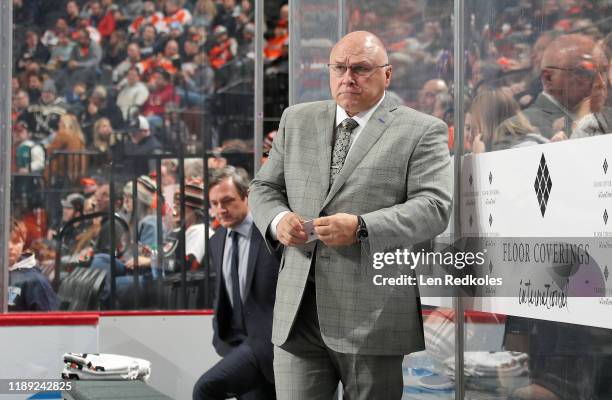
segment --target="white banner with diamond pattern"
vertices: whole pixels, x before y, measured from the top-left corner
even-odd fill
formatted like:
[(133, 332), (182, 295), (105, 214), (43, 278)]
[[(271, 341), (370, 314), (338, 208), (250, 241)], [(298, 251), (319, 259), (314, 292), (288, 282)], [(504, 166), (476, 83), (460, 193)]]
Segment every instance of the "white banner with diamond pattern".
[[(543, 248), (527, 244), (554, 238), (566, 238), (569, 243), (589, 243), (589, 254), (599, 263), (597, 289), (602, 296), (612, 296), (608, 267), (612, 270), (612, 214), (612, 175), (612, 135), (590, 138), (468, 156), (463, 159), (461, 189), (461, 207), (462, 229), (465, 236), (490, 237), (495, 244), (502, 247), (505, 238), (527, 238), (525, 249), (512, 253), (510, 246), (502, 251), (504, 256), (492, 262), (489, 268), (502, 269), (508, 274), (518, 261), (532, 261)], [(612, 297), (568, 297), (562, 307), (540, 302), (527, 301), (519, 297), (492, 297), (474, 299), (469, 309), (608, 328), (612, 328)], [(584, 282), (593, 285), (587, 278)]]

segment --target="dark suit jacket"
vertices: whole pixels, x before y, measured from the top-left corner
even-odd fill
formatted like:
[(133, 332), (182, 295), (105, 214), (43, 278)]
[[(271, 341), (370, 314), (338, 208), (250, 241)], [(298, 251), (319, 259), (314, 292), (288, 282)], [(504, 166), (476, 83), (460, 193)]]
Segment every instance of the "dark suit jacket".
[[(531, 106), (524, 110), (524, 114), (532, 125), (537, 128), (539, 133), (543, 136), (550, 139), (557, 131), (553, 127), (553, 123), (559, 118), (568, 116), (570, 125), (574, 119), (567, 115), (556, 105), (547, 98), (544, 94), (540, 94)], [(607, 133), (612, 125), (612, 109), (606, 107), (599, 113), (597, 113), (597, 119), (603, 131)]]
[[(243, 308), (243, 312), (247, 336), (246, 342), (252, 347), (263, 373), (269, 381), (273, 383), (273, 346), (271, 341), (272, 323), (280, 256), (269, 252), (261, 235), (257, 229), (253, 226), (249, 254), (246, 290)], [(212, 264), (217, 276), (215, 301), (214, 306), (215, 316), (213, 320), (214, 333), (213, 344), (218, 354), (223, 356), (229, 353), (233, 347), (226, 341), (230, 335), (232, 308), (225, 287), (222, 270), (224, 249), (227, 230), (222, 227), (210, 239)]]

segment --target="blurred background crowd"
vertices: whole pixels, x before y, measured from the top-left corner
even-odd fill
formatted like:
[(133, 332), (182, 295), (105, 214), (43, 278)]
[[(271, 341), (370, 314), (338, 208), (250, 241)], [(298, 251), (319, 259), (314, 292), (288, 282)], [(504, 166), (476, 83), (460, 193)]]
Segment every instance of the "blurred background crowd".
[[(178, 188), (179, 162), (170, 155), (186, 157), (184, 180), (196, 193), (186, 194), (187, 220), (195, 208), (202, 215), (204, 160), (209, 168), (221, 168), (230, 163), (252, 172), (253, 165), (254, 13), (252, 1), (222, 0), (13, 0), (14, 26), (14, 59), (12, 90), (12, 207), (16, 236), (24, 240), (24, 249), (34, 253), (44, 276), (54, 281), (56, 249), (82, 263), (91, 263), (95, 254), (109, 252), (108, 221), (102, 216), (74, 223), (58, 243), (58, 234), (69, 220), (87, 214), (109, 212), (111, 160), (114, 164), (112, 188), (117, 212), (129, 223), (151, 228), (138, 234), (141, 253), (156, 247), (156, 221), (143, 217), (155, 213), (158, 191), (163, 194), (163, 238), (179, 224), (173, 222), (174, 198)], [(288, 59), (288, 4), (280, 0), (265, 2), (266, 129), (272, 131), (287, 103)], [(191, 241), (204, 246), (202, 229), (198, 240)], [(137, 196), (136, 207), (132, 208), (132, 194)], [(201, 261), (203, 254), (198, 248), (196, 260)], [(157, 169), (154, 156), (161, 160)], [(137, 189), (131, 189), (137, 178)]]

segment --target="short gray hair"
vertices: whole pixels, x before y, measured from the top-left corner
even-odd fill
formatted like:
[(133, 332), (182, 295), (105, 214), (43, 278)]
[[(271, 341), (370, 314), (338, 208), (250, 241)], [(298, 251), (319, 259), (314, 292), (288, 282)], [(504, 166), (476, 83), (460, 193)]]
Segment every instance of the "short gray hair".
[(217, 169), (212, 171), (208, 190), (210, 191), (213, 187), (221, 183), (225, 179), (232, 181), (239, 195), (243, 200), (248, 194), (250, 178), (246, 170), (239, 167), (227, 166), (221, 169)]

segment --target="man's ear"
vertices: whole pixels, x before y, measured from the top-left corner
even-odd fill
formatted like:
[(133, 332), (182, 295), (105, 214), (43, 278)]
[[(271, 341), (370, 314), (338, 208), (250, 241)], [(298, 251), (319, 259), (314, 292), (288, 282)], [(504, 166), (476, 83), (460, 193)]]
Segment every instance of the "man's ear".
[(390, 84), (392, 73), (392, 67), (390, 64), (386, 69), (385, 73), (386, 77), (385, 82), (385, 88), (387, 88)]

